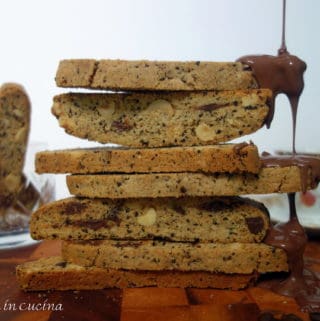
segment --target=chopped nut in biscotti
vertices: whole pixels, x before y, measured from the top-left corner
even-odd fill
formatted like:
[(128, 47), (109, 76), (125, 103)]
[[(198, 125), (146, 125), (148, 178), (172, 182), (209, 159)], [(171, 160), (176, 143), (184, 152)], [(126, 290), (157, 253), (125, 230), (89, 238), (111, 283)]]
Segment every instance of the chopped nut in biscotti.
[[(255, 90), (243, 90), (241, 91), (207, 92), (163, 92), (159, 93), (149, 92), (93, 94), (76, 94), (70, 95), (66, 94), (55, 97), (52, 110), (58, 119), (60, 126), (73, 135), (102, 143), (113, 143), (130, 147), (152, 147), (193, 146), (215, 144), (229, 141), (234, 138), (254, 132), (263, 125), (269, 110), (267, 102), (272, 93), (268, 90), (264, 90), (263, 95)], [(111, 104), (115, 104), (114, 112), (107, 112), (108, 119), (99, 111)], [(247, 97), (246, 104), (250, 102), (250, 106), (257, 106), (256, 110), (246, 110), (242, 103), (242, 97)]]
[(198, 138), (203, 141), (209, 141), (213, 139), (215, 135), (214, 131), (207, 124), (203, 123), (202, 123), (196, 127), (195, 131)]
[(138, 217), (137, 220), (140, 225), (146, 226), (150, 226), (156, 223), (157, 214), (154, 208), (148, 208), (148, 209), (144, 211), (144, 214)]
[(168, 115), (172, 115), (173, 113), (173, 109), (171, 104), (166, 100), (162, 99), (160, 99), (153, 101), (147, 108), (147, 109), (149, 112), (153, 112), (164, 113)]

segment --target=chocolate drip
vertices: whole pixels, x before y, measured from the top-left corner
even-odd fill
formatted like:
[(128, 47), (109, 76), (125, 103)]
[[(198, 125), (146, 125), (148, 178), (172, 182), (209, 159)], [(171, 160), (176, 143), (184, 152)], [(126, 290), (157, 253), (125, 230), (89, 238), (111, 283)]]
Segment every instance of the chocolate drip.
[(303, 310), (311, 312), (319, 311), (320, 307), (320, 301), (319, 280), (309, 271), (304, 268), (303, 255), (307, 241), (307, 237), (303, 228), (299, 223), (296, 211), (295, 200), (295, 193), (288, 194), (290, 213), (290, 220), (286, 223), (279, 223), (272, 227), (265, 240), (265, 243), (285, 250), (288, 257), (288, 263), (290, 272), (290, 276), (286, 279), (279, 283), (271, 284), (271, 289), (276, 292), (283, 295), (294, 297)]
[(233, 149), (236, 154), (241, 156), (242, 155), (245, 153), (242, 149), (250, 145), (246, 142), (242, 142), (242, 143), (235, 144), (233, 147)]
[(267, 88), (271, 89), (273, 93), (270, 105), (270, 109), (267, 117), (265, 121), (267, 128), (269, 128), (273, 119), (274, 113), (275, 99), (278, 94), (283, 93), (288, 97), (291, 106), (293, 121), (293, 129), (295, 134), (295, 127), (297, 111), (299, 99), (304, 87), (303, 75), (306, 68), (306, 63), (296, 56), (290, 54), (284, 49), (280, 49), (278, 56), (264, 55), (259, 55), (245, 56), (238, 59), (241, 62), (251, 68), (260, 88)]
[[(239, 58), (238, 60), (251, 69), (253, 74), (261, 88), (267, 88), (271, 89), (273, 93), (269, 112), (265, 122), (268, 129), (270, 127), (274, 114), (274, 109), (276, 96), (282, 93), (286, 95), (291, 105), (293, 132), (292, 145), (293, 155), (285, 156), (273, 156), (267, 153), (263, 153), (262, 162), (264, 167), (277, 167), (298, 166), (300, 169), (302, 191), (306, 191), (308, 187), (313, 188), (317, 185), (320, 179), (320, 159), (306, 155), (297, 155), (295, 150), (296, 120), (299, 100), (304, 87), (303, 75), (306, 69), (306, 63), (296, 56), (290, 54), (287, 50), (285, 36), (286, 0), (283, 0), (282, 43), (277, 56), (265, 55), (252, 55)], [(271, 286), (272, 290), (281, 294), (294, 297), (298, 303), (305, 311), (314, 312), (320, 312), (320, 282), (314, 274), (304, 268), (303, 255), (307, 241), (307, 237), (303, 228), (300, 224), (297, 216), (295, 204), (295, 193), (288, 194), (290, 213), (290, 220), (286, 223), (280, 223), (271, 228), (265, 240), (266, 243), (285, 250), (287, 254), (290, 273), (289, 277), (280, 283), (276, 283)]]
[(283, 4), (282, 21), (282, 40), (280, 49), (278, 51), (279, 54), (286, 53), (287, 51), (285, 36), (285, 32), (286, 18), (286, 0), (283, 0)]
[(301, 182), (301, 188), (303, 192), (307, 191), (308, 187), (312, 188), (316, 187), (320, 180), (320, 158), (313, 157), (309, 155), (296, 155), (298, 154), (290, 155), (283, 155), (273, 156), (269, 154), (264, 152), (261, 159), (264, 167), (280, 167), (297, 166), (300, 168)]
[(253, 74), (261, 88), (268, 88), (272, 90), (273, 94), (270, 104), (270, 109), (267, 117), (265, 121), (267, 128), (269, 128), (273, 119), (276, 96), (281, 93), (285, 94), (288, 97), (291, 107), (293, 123), (293, 151), (295, 154), (295, 143), (296, 121), (297, 112), (299, 99), (303, 91), (304, 85), (303, 75), (307, 67), (306, 63), (296, 56), (289, 53), (286, 46), (285, 39), (285, 28), (286, 6), (286, 1), (283, 0), (283, 10), (282, 33), (282, 43), (277, 56), (267, 55), (250, 55), (242, 57), (237, 60), (241, 62), (252, 70)]
[(286, 223), (278, 223), (272, 228), (265, 239), (265, 243), (285, 250), (288, 255), (288, 264), (291, 272), (290, 277), (280, 284), (276, 289), (279, 293), (286, 295), (295, 296), (296, 291), (305, 286), (305, 283), (302, 277), (303, 265), (303, 254), (307, 242), (307, 238), (304, 230), (299, 223), (297, 216), (295, 204), (295, 193), (292, 193), (288, 194), (290, 213), (290, 220)]

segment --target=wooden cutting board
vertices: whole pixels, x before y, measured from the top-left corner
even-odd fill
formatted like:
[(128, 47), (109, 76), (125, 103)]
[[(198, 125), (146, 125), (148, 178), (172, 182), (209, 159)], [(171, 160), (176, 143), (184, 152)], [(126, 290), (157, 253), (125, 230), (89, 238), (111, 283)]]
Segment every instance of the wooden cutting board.
[[(294, 299), (278, 295), (268, 290), (257, 287), (250, 288), (242, 291), (234, 291), (203, 289), (151, 288), (127, 289), (123, 290), (113, 289), (94, 291), (68, 291), (62, 292), (58, 291), (25, 293), (19, 290), (15, 277), (15, 266), (25, 261), (60, 254), (60, 243), (56, 241), (45, 241), (28, 248), (6, 251), (0, 251), (0, 321), (7, 321), (55, 321), (59, 320), (104, 321), (178, 321), (182, 320), (187, 321), (256, 321), (261, 313), (270, 311), (279, 317), (283, 314), (294, 313), (303, 320), (309, 320), (308, 314), (301, 312)], [(320, 242), (313, 241), (308, 243), (305, 255), (308, 265), (315, 271), (320, 271)], [(43, 309), (40, 311), (30, 311), (34, 308)]]

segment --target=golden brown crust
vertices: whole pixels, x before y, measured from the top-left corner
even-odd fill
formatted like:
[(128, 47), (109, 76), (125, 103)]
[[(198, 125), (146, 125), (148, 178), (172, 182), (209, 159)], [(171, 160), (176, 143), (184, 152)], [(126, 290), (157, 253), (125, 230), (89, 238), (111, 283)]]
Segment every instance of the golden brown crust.
[(42, 258), (37, 261), (29, 262), (17, 266), (16, 272), (17, 278), (21, 288), (26, 291), (65, 290), (87, 290), (111, 288), (146, 287), (150, 286), (165, 287), (176, 287), (185, 288), (190, 287), (228, 289), (236, 290), (244, 288), (253, 283), (257, 279), (257, 274), (233, 274), (213, 273), (201, 271), (197, 272), (165, 271), (132, 271), (105, 269), (93, 267), (88, 268), (66, 263), (61, 257)]
[(297, 166), (290, 166), (288, 167), (278, 167), (262, 168), (258, 175), (252, 174), (228, 174), (178, 173), (136, 174), (74, 175), (67, 176), (67, 183), (70, 193), (73, 195), (92, 198), (96, 197), (101, 198), (131, 198), (148, 197), (152, 198), (161, 197), (206, 196), (227, 196), (251, 194), (286, 193), (301, 191), (301, 169)]
[(252, 74), (252, 72), (244, 69), (242, 63), (226, 62), (211, 62), (189, 61), (184, 62), (172, 61), (152, 61), (142, 60), (136, 61), (114, 60), (74, 59), (60, 61), (55, 79), (57, 86), (64, 87), (75, 87), (124, 90), (227, 90), (238, 89), (257, 88), (257, 84)]
[(90, 199), (73, 197), (53, 202), (43, 206), (33, 213), (30, 224), (30, 232), (33, 238), (40, 239), (84, 240), (101, 239), (120, 239), (127, 240), (160, 238), (175, 241), (192, 241), (227, 243), (235, 242), (246, 243), (251, 243), (261, 242), (269, 228), (269, 215), (267, 209), (260, 203), (249, 199), (237, 197), (197, 198), (198, 197), (175, 199), (167, 198), (123, 200), (119, 201), (110, 199)]
[(153, 241), (131, 241), (101, 240), (100, 241), (78, 242), (62, 241), (62, 256), (65, 261), (87, 267), (94, 266), (104, 268), (134, 270), (154, 270), (205, 271), (212, 272), (249, 274), (255, 271), (262, 273), (271, 272), (288, 271), (287, 258), (286, 254), (283, 249), (275, 248), (265, 244), (237, 243), (219, 244), (221, 243), (199, 243), (177, 242)]
[(83, 94), (77, 93), (55, 96), (52, 111), (57, 118), (61, 127), (70, 135), (102, 143), (113, 143), (125, 146), (136, 147), (160, 147), (183, 146), (210, 145), (228, 141), (254, 132), (263, 126), (266, 117), (269, 111), (268, 102), (271, 96), (271, 91), (267, 89), (247, 90), (212, 92), (151, 92), (119, 94)]
[(117, 172), (132, 173), (161, 172), (228, 172), (232, 173), (237, 172), (245, 172), (258, 173), (261, 165), (257, 147), (252, 144), (235, 144), (218, 145), (193, 147), (183, 147), (140, 149), (110, 148), (72, 149), (52, 151), (44, 151), (36, 154), (35, 166), (37, 173), (70, 173), (74, 174), (87, 173)]

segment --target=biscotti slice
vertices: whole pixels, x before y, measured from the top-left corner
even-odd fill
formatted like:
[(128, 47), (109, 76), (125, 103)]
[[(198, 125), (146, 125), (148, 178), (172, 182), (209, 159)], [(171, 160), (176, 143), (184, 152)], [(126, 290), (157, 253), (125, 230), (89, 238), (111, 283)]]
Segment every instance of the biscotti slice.
[(256, 281), (257, 277), (257, 273), (249, 274), (235, 274), (213, 273), (202, 271), (142, 271), (106, 269), (95, 267), (84, 267), (65, 262), (61, 257), (49, 257), (25, 263), (17, 266), (16, 271), (16, 275), (21, 289), (26, 291), (65, 290), (93, 290), (109, 288), (148, 287), (154, 286), (159, 287), (171, 287), (186, 288), (190, 287), (228, 289), (236, 290), (244, 288)]
[(10, 206), (23, 186), (23, 169), (29, 131), (30, 123), (30, 102), (26, 93), (22, 86), (12, 83), (6, 83), (0, 87), (0, 208), (4, 208)]
[[(286, 166), (284, 167), (263, 167), (258, 175), (249, 173), (237, 174), (216, 173), (212, 174), (198, 173), (166, 173), (134, 174), (68, 175), (67, 178), (67, 183), (70, 193), (77, 196), (93, 198), (132, 198), (147, 197), (151, 198), (162, 197), (205, 196), (227, 196), (251, 194), (290, 193), (302, 191), (302, 169), (297, 166)], [(311, 182), (311, 174), (306, 186), (307, 189), (316, 187), (319, 181)]]
[(246, 90), (215, 92), (166, 92), (156, 93), (152, 92), (136, 93), (109, 93), (105, 94), (73, 93), (59, 95), (54, 97), (52, 112), (57, 118), (61, 127), (69, 134), (82, 138), (103, 143), (112, 143), (132, 147), (159, 147), (209, 145), (224, 142), (254, 132), (263, 126), (269, 110), (268, 104), (271, 97), (271, 91), (267, 89)]
[(196, 198), (183, 198), (179, 199), (167, 198), (121, 200), (103, 199), (69, 198), (51, 203), (43, 206), (33, 213), (30, 224), (31, 236), (35, 239), (91, 240), (96, 239), (121, 239), (125, 240), (140, 239), (151, 239), (158, 238), (175, 241), (193, 241), (226, 243), (237, 242), (250, 243), (261, 242), (265, 236), (270, 224), (268, 211), (263, 204), (246, 198), (234, 197)]
[(136, 61), (116, 60), (104, 59), (106, 60), (82, 59), (70, 59), (60, 61), (55, 79), (57, 86), (64, 87), (76, 87), (100, 89), (127, 90), (225, 90), (255, 88), (259, 87), (251, 71), (247, 70), (240, 62), (213, 62), (187, 61), (183, 62), (175, 61), (154, 61), (140, 60)]
[(35, 163), (35, 168), (38, 173), (95, 173), (112, 172), (135, 173), (158, 172), (228, 172), (232, 173), (237, 172), (244, 172), (259, 173), (261, 164), (257, 148), (254, 144), (241, 143), (239, 144), (225, 144), (208, 146), (159, 148), (143, 149), (113, 148), (112, 147), (84, 149), (71, 149), (52, 151), (45, 151), (37, 153)]
[(260, 273), (284, 271), (288, 271), (287, 258), (286, 254), (283, 249), (277, 248), (261, 243), (231, 243), (227, 244), (211, 243), (169, 242), (164, 241), (148, 240), (144, 241), (140, 240), (132, 241), (101, 240), (97, 241), (62, 241), (62, 258), (68, 262), (88, 267), (93, 266), (104, 268), (135, 270), (158, 270), (203, 271), (233, 274), (231, 273), (249, 274), (256, 271)]

